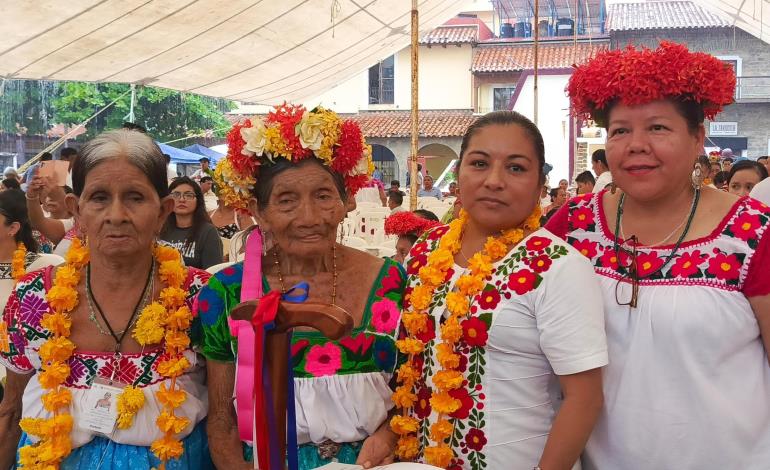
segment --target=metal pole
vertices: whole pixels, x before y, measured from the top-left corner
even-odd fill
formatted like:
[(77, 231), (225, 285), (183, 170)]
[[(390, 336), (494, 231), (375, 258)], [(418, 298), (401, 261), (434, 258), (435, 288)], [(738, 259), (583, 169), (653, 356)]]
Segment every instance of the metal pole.
[(417, 209), (417, 194), (418, 190), (417, 167), (418, 139), (419, 130), (418, 125), (418, 22), (418, 4), (417, 0), (412, 0), (411, 19), (411, 138), (410, 161), (410, 210), (413, 211)]
[[(538, 70), (539, 28), (535, 27), (534, 44), (534, 79), (533, 83), (534, 93), (534, 121), (535, 125), (538, 125)], [(537, 26), (539, 21), (539, 0), (535, 0), (534, 17), (535, 25)]]

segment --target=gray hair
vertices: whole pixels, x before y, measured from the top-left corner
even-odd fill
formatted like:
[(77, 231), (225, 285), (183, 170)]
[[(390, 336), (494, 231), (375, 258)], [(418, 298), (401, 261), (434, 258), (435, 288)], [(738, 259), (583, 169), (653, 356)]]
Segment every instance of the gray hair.
[(80, 156), (76, 159), (72, 169), (72, 181), (74, 194), (79, 197), (84, 189), (87, 174), (97, 166), (107, 161), (119, 158), (125, 158), (145, 175), (157, 192), (160, 198), (166, 197), (169, 193), (166, 168), (166, 160), (157, 144), (148, 135), (138, 131), (123, 129), (119, 129), (105, 132), (92, 139), (81, 149)]

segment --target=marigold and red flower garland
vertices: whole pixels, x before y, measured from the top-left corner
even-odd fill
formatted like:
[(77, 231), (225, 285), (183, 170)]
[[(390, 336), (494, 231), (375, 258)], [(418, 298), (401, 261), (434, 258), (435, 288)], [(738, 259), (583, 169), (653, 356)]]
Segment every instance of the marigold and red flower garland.
[(616, 100), (625, 105), (633, 106), (667, 98), (678, 98), (689, 99), (701, 104), (706, 118), (711, 119), (734, 100), (736, 81), (735, 73), (729, 65), (708, 54), (689, 51), (684, 45), (663, 41), (656, 50), (646, 48), (636, 49), (630, 45), (625, 49), (602, 52), (586, 63), (576, 66), (567, 86), (573, 113), (581, 118), (596, 117), (595, 113)]
[[(541, 212), (540, 207), (536, 206), (532, 214), (518, 227), (506, 230), (497, 238), (489, 237), (482, 250), (469, 259), (469, 273), (462, 275), (455, 284), (455, 290), (446, 295), (446, 307), (450, 315), (440, 327), (442, 343), (436, 345), (436, 357), (441, 369), (434, 374), (429, 402), (432, 409), (438, 413), (438, 420), (430, 427), (429, 437), (435, 444), (422, 450), (426, 463), (445, 469), (456, 455), (446, 441), (452, 435), (453, 425), (447, 417), (458, 410), (463, 405), (452, 392), (461, 388), (465, 379), (459, 369), (461, 356), (455, 348), (462, 337), (469, 341), (485, 341), (486, 329), (475, 323), (470, 315), (470, 308), (473, 297), (481, 292), (485, 281), (493, 272), (493, 263), (503, 258), (511, 248), (522, 240), (527, 232), (538, 229)], [(417, 358), (428, 342), (423, 334), (428, 329), (429, 307), (437, 288), (444, 284), (448, 272), (454, 262), (454, 257), (460, 250), (463, 232), (468, 220), (468, 214), (462, 209), (459, 218), (450, 223), (449, 230), (440, 239), (438, 248), (427, 256), (427, 264), (420, 268), (418, 274), (419, 283), (413, 289), (410, 295), (411, 308), (402, 315), (402, 321), (408, 336), (397, 342), (398, 349), (409, 358), (397, 371), (398, 386), (392, 397), (396, 407), (403, 409), (403, 414), (394, 416), (391, 421), (391, 429), (400, 436), (396, 453), (402, 460), (411, 460), (419, 454), (420, 446), (416, 433), (419, 427), (419, 420), (411, 414), (417, 414), (418, 391), (414, 388), (422, 376), (423, 365), (419, 364)]]
[(343, 177), (349, 196), (353, 196), (358, 190), (366, 185), (374, 169), (371, 159), (371, 146), (367, 145), (358, 124), (351, 120), (343, 120), (334, 112), (318, 107), (308, 112), (305, 107), (283, 103), (263, 118), (257, 117), (235, 124), (227, 136), (228, 146), (227, 158), (219, 162), (214, 172), (214, 177), (222, 197), (229, 206), (242, 210), (247, 210), (252, 188), (256, 185), (260, 166), (273, 163), (277, 157), (295, 162), (314, 157)]
[[(20, 463), (23, 468), (57, 468), (72, 450), (70, 435), (73, 424), (73, 418), (67, 411), (72, 401), (71, 392), (63, 385), (70, 374), (69, 361), (76, 347), (69, 339), (72, 324), (71, 315), (79, 302), (77, 288), (81, 278), (81, 271), (89, 263), (89, 250), (75, 237), (66, 256), (66, 264), (57, 269), (53, 285), (45, 297), (51, 310), (43, 316), (40, 324), (52, 334), (39, 350), (43, 370), (37, 379), (47, 392), (42, 396), (43, 407), (54, 415), (50, 418), (23, 418), (19, 426), (28, 434), (39, 438), (38, 442), (20, 449)], [(162, 383), (156, 395), (164, 409), (155, 422), (165, 436), (152, 444), (151, 449), (161, 461), (160, 470), (168, 459), (181, 457), (184, 445), (174, 437), (190, 424), (187, 418), (174, 416), (174, 410), (186, 400), (186, 391), (176, 388), (176, 380), (190, 365), (183, 353), (191, 342), (187, 332), (192, 321), (192, 313), (185, 304), (186, 294), (182, 287), (187, 274), (178, 251), (171, 247), (157, 246), (153, 253), (159, 264), (159, 276), (165, 286), (160, 295), (160, 303), (154, 302), (143, 309), (132, 335), (143, 346), (154, 344), (164, 340), (164, 353), (157, 369), (160, 374), (171, 379), (169, 387)], [(137, 387), (129, 386), (117, 397), (118, 418), (117, 427), (124, 430), (132, 425), (134, 416), (143, 406), (145, 401), (144, 392)]]

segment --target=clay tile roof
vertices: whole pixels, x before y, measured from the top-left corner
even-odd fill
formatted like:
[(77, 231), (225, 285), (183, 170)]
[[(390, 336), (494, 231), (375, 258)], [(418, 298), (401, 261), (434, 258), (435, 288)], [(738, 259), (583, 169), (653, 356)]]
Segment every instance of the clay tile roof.
[[(449, 137), (462, 136), (469, 125), (473, 123), (478, 118), (469, 110), (427, 110), (419, 112), (419, 136), (424, 137)], [(365, 137), (406, 137), (411, 136), (410, 111), (382, 111), (362, 112), (358, 114), (345, 116), (358, 122)]]
[(478, 42), (479, 36), (479, 30), (478, 25), (446, 25), (438, 27), (422, 37), (419, 42), (424, 45), (433, 45), (456, 44), (469, 43), (474, 44)]
[(614, 31), (662, 29), (697, 28), (726, 27), (731, 26), (728, 22), (691, 1), (652, 1), (640, 3), (617, 3), (609, 5), (608, 16), (606, 26), (608, 30)]
[[(472, 72), (505, 72), (525, 70), (534, 68), (534, 48), (532, 42), (524, 44), (484, 45), (475, 49), (472, 68)], [(581, 63), (600, 52), (607, 49), (609, 44), (607, 41), (594, 41), (590, 42), (579, 42), (575, 45), (571, 42), (556, 42), (550, 43), (544, 42), (539, 45), (539, 69), (553, 69), (568, 68), (577, 63)]]

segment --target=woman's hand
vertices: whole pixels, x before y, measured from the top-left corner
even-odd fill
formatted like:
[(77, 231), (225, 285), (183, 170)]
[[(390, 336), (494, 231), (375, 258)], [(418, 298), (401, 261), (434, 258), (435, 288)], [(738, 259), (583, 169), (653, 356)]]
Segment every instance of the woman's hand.
[(366, 439), (363, 444), (357, 460), (356, 464), (361, 465), (366, 469), (372, 468), (378, 466), (394, 463), (394, 455), (397, 439), (396, 435), (389, 429), (389, 421), (386, 420), (377, 431)]
[(46, 182), (44, 177), (38, 175), (38, 171), (35, 172), (31, 180), (28, 184), (26, 194), (28, 199), (40, 199), (43, 195), (46, 188)]

